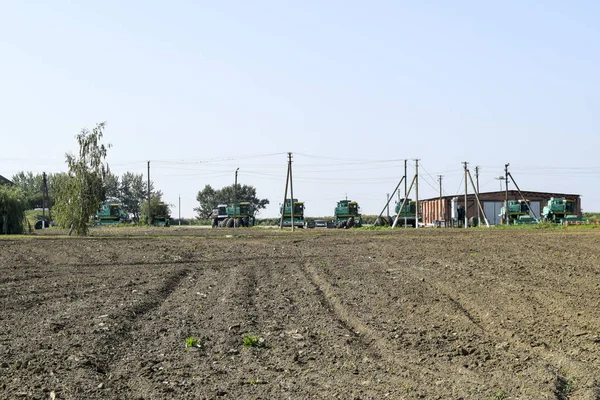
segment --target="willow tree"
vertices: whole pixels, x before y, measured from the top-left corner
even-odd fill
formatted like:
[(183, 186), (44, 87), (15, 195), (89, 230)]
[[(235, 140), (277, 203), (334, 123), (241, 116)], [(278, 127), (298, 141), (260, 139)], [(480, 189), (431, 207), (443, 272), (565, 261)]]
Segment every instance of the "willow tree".
[(69, 227), (79, 235), (86, 235), (100, 204), (104, 199), (104, 180), (109, 171), (108, 165), (105, 161), (110, 144), (106, 145), (102, 144), (103, 132), (105, 128), (105, 122), (99, 124), (91, 131), (84, 128), (76, 137), (79, 147), (78, 155), (66, 153), (66, 161), (69, 169), (66, 179), (59, 185), (54, 211), (58, 225), (65, 228)]
[(25, 211), (27, 207), (27, 199), (24, 191), (20, 187), (16, 186), (0, 185), (0, 234), (16, 234), (23, 233), (23, 224), (25, 217)]

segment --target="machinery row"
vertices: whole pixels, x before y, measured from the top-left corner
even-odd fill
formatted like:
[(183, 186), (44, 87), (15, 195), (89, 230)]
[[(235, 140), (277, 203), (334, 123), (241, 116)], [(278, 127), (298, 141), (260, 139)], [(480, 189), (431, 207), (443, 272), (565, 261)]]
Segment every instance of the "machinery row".
[[(582, 218), (574, 213), (574, 201), (563, 198), (556, 198), (552, 197), (543, 209), (541, 216), (534, 215), (528, 200), (508, 200), (508, 212), (505, 205), (501, 208), (500, 215), (503, 224), (512, 224), (516, 225), (535, 224), (541, 222), (549, 222), (559, 224), (575, 224), (584, 222)], [(280, 215), (283, 227), (312, 228), (316, 226), (325, 226), (329, 228), (346, 228), (361, 227), (363, 223), (358, 202), (346, 199), (338, 201), (334, 211), (334, 218), (330, 221), (319, 221), (323, 224), (317, 224), (305, 221), (304, 213), (305, 209), (304, 203), (295, 199), (287, 199), (285, 203), (280, 206)], [(250, 203), (241, 201), (236, 204), (220, 204), (211, 212), (212, 228), (223, 227), (248, 227), (256, 225), (255, 211)], [(376, 218), (374, 226), (392, 226), (395, 220), (398, 226), (407, 227), (414, 227), (421, 222), (421, 217), (417, 222), (416, 211), (416, 202), (410, 199), (399, 199), (395, 204), (394, 214)], [(113, 225), (132, 222), (120, 203), (114, 200), (109, 200), (102, 204), (95, 218), (94, 225)], [(160, 203), (156, 214), (151, 221), (153, 226), (169, 226), (169, 217), (166, 204)], [(476, 220), (472, 225), (478, 225)]]

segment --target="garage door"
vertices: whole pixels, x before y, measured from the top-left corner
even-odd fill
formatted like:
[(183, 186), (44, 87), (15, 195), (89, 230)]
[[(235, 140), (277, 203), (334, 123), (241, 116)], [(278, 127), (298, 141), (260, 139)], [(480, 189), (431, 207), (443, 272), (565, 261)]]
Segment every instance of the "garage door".
[(503, 203), (504, 202), (498, 201), (483, 201), (483, 208), (486, 216), (490, 225), (496, 225), (501, 223), (501, 217), (499, 216)]

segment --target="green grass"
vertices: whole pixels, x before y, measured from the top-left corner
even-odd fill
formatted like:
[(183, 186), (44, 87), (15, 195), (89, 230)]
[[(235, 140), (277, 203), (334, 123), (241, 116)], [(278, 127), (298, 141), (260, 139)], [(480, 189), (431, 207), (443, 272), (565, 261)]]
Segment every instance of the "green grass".
[(196, 348), (200, 347), (201, 343), (201, 340), (193, 337), (190, 337), (185, 340), (185, 349), (188, 350), (192, 348)]
[(255, 335), (249, 334), (247, 334), (243, 339), (243, 344), (246, 349), (253, 347), (256, 348), (262, 348), (266, 347), (265, 343), (263, 339)]

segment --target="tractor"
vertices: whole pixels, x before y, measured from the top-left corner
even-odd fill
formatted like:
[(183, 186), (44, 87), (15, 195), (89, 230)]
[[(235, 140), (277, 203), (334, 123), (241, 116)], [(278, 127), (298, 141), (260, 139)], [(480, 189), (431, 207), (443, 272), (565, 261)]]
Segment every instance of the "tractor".
[(336, 228), (343, 228), (362, 227), (362, 220), (359, 207), (357, 202), (345, 199), (347, 200), (339, 200), (334, 211), (334, 224)]
[[(536, 224), (538, 221), (530, 215), (530, 204), (529, 200), (508, 200), (508, 220), (509, 224), (519, 225), (532, 224)], [(502, 224), (506, 224), (506, 206), (502, 206), (499, 216), (501, 217)]]
[(416, 227), (416, 201), (410, 200), (412, 199), (407, 199), (403, 208), (402, 205), (405, 199), (401, 199), (398, 201), (396, 201), (395, 211), (395, 215), (391, 217), (383, 217), (377, 218), (374, 224), (376, 226), (392, 226), (393, 222), (398, 214), (398, 220), (397, 224), (400, 226), (405, 226)]
[(247, 227), (255, 225), (254, 211), (249, 202), (239, 202), (234, 209), (234, 205), (218, 205), (212, 212), (211, 218), (212, 220), (212, 227), (234, 227), (243, 226)]
[(123, 209), (120, 203), (116, 200), (112, 199), (104, 202), (100, 205), (99, 209), (95, 216), (94, 225), (116, 225), (123, 222), (128, 222), (128, 215)]
[(562, 224), (567, 222), (572, 223), (580, 222), (582, 221), (581, 217), (575, 214), (575, 201), (564, 198), (557, 198), (551, 197), (548, 201), (547, 205), (543, 208), (542, 216), (544, 221)]
[[(293, 226), (303, 228), (304, 226), (304, 203), (300, 202), (296, 199), (293, 199), (294, 208), (293, 211)], [(283, 226), (288, 227), (292, 226), (292, 215), (291, 210), (292, 199), (286, 199), (284, 207), (283, 203), (280, 207), (280, 216), (283, 216)]]

